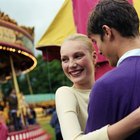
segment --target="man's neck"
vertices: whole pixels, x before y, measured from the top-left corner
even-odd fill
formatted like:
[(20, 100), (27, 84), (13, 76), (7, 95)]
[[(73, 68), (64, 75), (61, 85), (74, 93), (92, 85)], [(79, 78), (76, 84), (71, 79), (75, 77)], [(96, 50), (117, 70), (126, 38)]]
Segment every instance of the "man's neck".
[(131, 50), (138, 49), (140, 49), (140, 37), (135, 37), (137, 38), (133, 38), (127, 39), (129, 38), (124, 38), (121, 40), (120, 40), (118, 52), (118, 57), (120, 58), (122, 55)]

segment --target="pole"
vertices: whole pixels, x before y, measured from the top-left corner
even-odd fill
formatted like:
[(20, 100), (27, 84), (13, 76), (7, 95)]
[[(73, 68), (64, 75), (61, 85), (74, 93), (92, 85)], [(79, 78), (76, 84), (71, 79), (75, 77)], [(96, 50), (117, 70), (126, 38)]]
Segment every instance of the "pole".
[(32, 96), (33, 92), (30, 80), (29, 75), (27, 72), (26, 76), (29, 89), (30, 94), (31, 94)]
[(3, 95), (1, 85), (0, 83), (0, 101), (3, 101)]
[(10, 54), (10, 61), (12, 73), (13, 80), (15, 89), (18, 102), (18, 112), (22, 113), (21, 114), (21, 117), (23, 125), (25, 126), (24, 118), (23, 115), (22, 110), (20, 106), (20, 99), (21, 101), (20, 96), (21, 98), (19, 87), (16, 76), (16, 73), (14, 67), (12, 56)]
[(13, 61), (12, 56), (10, 56), (10, 61), (12, 73), (13, 80), (16, 93), (18, 96), (16, 97), (18, 97), (20, 92), (17, 80), (15, 71)]

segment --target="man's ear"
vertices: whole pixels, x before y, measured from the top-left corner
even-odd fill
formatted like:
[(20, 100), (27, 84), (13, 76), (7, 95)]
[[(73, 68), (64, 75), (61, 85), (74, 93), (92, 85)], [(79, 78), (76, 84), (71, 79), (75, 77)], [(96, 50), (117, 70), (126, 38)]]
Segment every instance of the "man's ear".
[(112, 34), (112, 31), (110, 27), (106, 25), (103, 25), (102, 28), (104, 32), (104, 35), (108, 37), (109, 38), (111, 38)]

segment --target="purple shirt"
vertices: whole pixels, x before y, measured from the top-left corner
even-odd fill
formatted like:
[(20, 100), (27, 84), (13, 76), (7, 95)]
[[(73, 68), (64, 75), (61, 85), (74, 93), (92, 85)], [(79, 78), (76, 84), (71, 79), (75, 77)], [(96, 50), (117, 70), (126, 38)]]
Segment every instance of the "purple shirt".
[[(100, 79), (96, 81), (94, 86), (91, 92), (89, 105), (88, 112), (89, 116), (88, 117), (86, 129), (86, 133), (93, 131), (102, 127), (108, 124), (112, 124), (118, 121), (126, 116), (138, 107), (140, 106), (140, 56), (131, 56), (122, 61), (120, 65), (104, 75)], [(127, 139), (129, 140), (140, 140), (140, 131), (139, 131), (134, 134)]]

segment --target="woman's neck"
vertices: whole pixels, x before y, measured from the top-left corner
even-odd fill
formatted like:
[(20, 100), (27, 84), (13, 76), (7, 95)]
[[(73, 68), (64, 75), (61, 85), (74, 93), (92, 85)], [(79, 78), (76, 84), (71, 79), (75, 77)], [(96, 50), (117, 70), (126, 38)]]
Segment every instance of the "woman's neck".
[(94, 84), (95, 81), (94, 78), (91, 80), (91, 82), (81, 84), (75, 85), (74, 83), (73, 87), (79, 89), (88, 90), (86, 89), (91, 89)]

